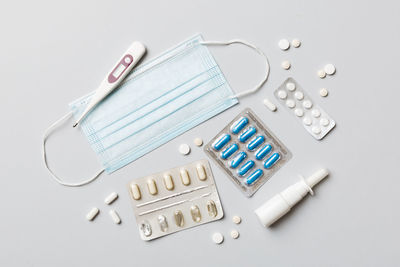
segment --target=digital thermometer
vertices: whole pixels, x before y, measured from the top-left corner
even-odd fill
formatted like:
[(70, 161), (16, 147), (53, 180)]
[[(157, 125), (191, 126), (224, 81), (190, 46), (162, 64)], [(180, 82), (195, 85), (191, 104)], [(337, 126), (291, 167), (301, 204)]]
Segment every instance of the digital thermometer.
[(90, 111), (94, 108), (120, 84), (138, 62), (146, 52), (146, 48), (142, 43), (138, 42), (133, 42), (132, 44), (115, 66), (112, 70), (105, 78), (92, 97), (90, 102), (87, 106), (85, 110), (72, 127), (76, 127), (85, 117)]

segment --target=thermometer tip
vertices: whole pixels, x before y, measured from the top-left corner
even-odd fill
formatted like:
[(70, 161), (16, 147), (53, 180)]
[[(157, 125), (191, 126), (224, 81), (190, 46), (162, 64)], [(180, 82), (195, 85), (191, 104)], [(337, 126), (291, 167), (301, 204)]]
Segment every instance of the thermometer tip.
[(78, 122), (77, 122), (73, 124), (74, 129), (78, 124)]

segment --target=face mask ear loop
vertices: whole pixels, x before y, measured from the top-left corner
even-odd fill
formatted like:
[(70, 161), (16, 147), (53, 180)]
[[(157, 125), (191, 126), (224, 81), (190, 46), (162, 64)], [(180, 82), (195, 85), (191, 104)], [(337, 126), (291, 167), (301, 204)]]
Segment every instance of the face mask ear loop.
[(247, 95), (252, 94), (259, 90), (264, 84), (267, 80), (269, 76), (270, 71), (270, 67), (268, 59), (266, 55), (257, 47), (243, 40), (237, 39), (232, 39), (234, 40), (226, 41), (201, 41), (200, 44), (213, 46), (214, 45), (225, 45), (238, 44), (242, 44), (254, 50), (259, 54), (264, 57), (266, 64), (266, 70), (265, 75), (262, 81), (257, 84), (254, 88), (238, 93), (230, 97), (231, 98), (239, 98)]
[(52, 171), (48, 165), (47, 159), (46, 148), (46, 143), (48, 138), (55, 129), (69, 118), (72, 116), (72, 112), (69, 112), (51, 125), (46, 130), (43, 137), (43, 149), (42, 153), (45, 166), (52, 176), (59, 184), (70, 187), (77, 187), (85, 185), (90, 183), (99, 177), (104, 171), (104, 169), (101, 170), (96, 174), (93, 177), (81, 182), (77, 183), (69, 183), (65, 182), (60, 178)]

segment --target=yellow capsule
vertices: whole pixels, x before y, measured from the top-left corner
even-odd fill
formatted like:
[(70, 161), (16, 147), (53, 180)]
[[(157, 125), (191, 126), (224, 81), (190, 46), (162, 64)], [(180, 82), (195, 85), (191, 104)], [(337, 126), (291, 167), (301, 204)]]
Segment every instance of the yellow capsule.
[(207, 177), (205, 169), (203, 165), (202, 164), (198, 164), (196, 167), (197, 173), (199, 180), (203, 181), (207, 179)]
[(157, 188), (156, 181), (155, 183), (154, 179), (149, 179), (147, 182), (148, 190), (151, 195), (156, 195), (158, 191)]
[(206, 206), (207, 206), (208, 213), (210, 217), (216, 217), (218, 212), (217, 209), (215, 202), (212, 200), (210, 200), (208, 201)]
[(200, 222), (201, 220), (201, 215), (199, 207), (195, 205), (193, 205), (190, 209), (191, 215), (194, 222)]
[(171, 175), (169, 174), (165, 174), (164, 177), (164, 184), (167, 190), (173, 190), (174, 188), (174, 183)]
[(174, 217), (176, 225), (180, 227), (183, 227), (184, 223), (184, 218), (183, 214), (180, 210), (176, 210), (174, 213)]
[(190, 184), (190, 177), (188, 171), (185, 169), (181, 169), (180, 172), (181, 180), (183, 184), (187, 186), (188, 185)]
[(130, 190), (131, 188), (132, 197), (136, 200), (140, 200), (141, 198), (141, 194), (139, 186), (136, 184), (131, 184)]

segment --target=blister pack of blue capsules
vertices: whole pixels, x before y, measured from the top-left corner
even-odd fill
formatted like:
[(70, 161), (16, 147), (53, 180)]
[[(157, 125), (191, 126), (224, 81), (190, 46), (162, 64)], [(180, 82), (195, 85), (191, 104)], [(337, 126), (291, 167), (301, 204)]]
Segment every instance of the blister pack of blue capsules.
[(247, 108), (237, 116), (205, 146), (204, 150), (229, 175), (231, 179), (247, 197), (251, 197), (265, 182), (291, 158), (291, 153), (285, 146), (261, 121), (254, 113), (251, 109)]

